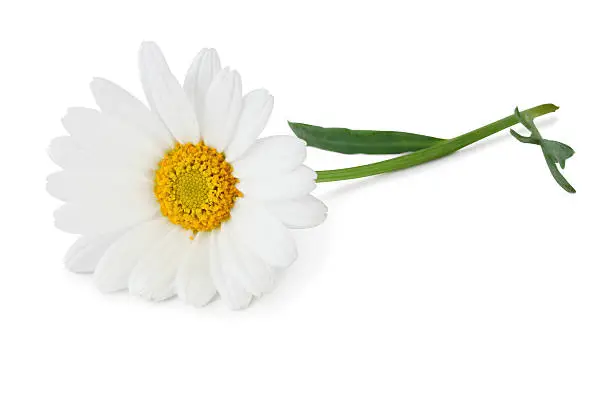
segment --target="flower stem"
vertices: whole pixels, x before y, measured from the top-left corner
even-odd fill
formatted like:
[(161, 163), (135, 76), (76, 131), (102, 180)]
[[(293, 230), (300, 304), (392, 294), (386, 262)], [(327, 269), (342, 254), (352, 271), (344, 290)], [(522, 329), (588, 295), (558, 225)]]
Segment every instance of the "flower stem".
[[(403, 169), (422, 164), (448, 155), (460, 149), (519, 123), (519, 121), (514, 114), (462, 135), (449, 140), (415, 152), (380, 162), (348, 168), (331, 170), (317, 171), (317, 182), (329, 182), (360, 178)], [(526, 110), (520, 113), (526, 116), (534, 118), (556, 111), (558, 107), (552, 104), (544, 104)]]

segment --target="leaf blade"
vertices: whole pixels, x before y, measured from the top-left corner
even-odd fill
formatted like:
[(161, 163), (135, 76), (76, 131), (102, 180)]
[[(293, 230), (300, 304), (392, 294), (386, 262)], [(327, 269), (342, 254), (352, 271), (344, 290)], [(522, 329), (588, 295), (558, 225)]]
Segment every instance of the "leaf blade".
[(411, 133), (392, 131), (358, 130), (354, 130), (343, 128), (329, 128), (293, 122), (288, 122), (296, 136), (306, 141), (308, 146), (344, 154), (396, 154), (421, 150), (445, 141), (445, 139)]
[(547, 165), (551, 174), (557, 183), (566, 191), (570, 193), (576, 193), (575, 189), (559, 171), (557, 164), (564, 170), (567, 159), (574, 155), (575, 151), (569, 146), (560, 142), (544, 139), (535, 125), (533, 118), (529, 117), (523, 113), (521, 113), (517, 107), (514, 112), (514, 115), (523, 126), (528, 129), (531, 134), (530, 136), (524, 136), (511, 129), (510, 130), (511, 135), (523, 143), (535, 144), (539, 145), (543, 153)]
[(548, 167), (553, 177), (558, 184), (566, 191), (570, 193), (576, 193), (575, 189), (565, 178), (561, 173), (554, 162), (551, 157), (545, 155), (545, 159)]

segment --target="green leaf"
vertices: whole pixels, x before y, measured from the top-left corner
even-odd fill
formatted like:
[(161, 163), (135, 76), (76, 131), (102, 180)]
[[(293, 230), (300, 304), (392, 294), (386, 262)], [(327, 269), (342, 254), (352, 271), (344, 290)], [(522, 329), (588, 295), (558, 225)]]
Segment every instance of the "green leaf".
[(358, 130), (353, 130), (342, 128), (328, 128), (300, 123), (287, 122), (296, 136), (306, 141), (308, 146), (330, 151), (346, 154), (398, 154), (420, 150), (446, 141), (447, 140), (418, 134), (390, 131)]
[(541, 142), (541, 146), (546, 154), (549, 155), (554, 162), (559, 164), (563, 170), (565, 167), (565, 161), (574, 155), (575, 151), (569, 146), (560, 142), (550, 140), (542, 139)]
[(533, 119), (529, 114), (521, 113), (518, 108), (519, 107), (515, 107), (514, 113), (517, 118), (521, 124), (527, 128), (530, 132), (538, 138), (541, 138), (540, 134), (535, 125)]
[(553, 177), (562, 188), (566, 191), (570, 193), (575, 193), (576, 191), (560, 172), (554, 160), (549, 156), (545, 154), (546, 163)]
[(538, 139), (535, 139), (531, 137), (528, 137), (521, 135), (512, 129), (510, 129), (510, 131), (511, 135), (515, 137), (518, 140), (524, 143), (536, 144), (540, 143)]
[(516, 108), (514, 112), (515, 116), (524, 127), (528, 129), (531, 134), (530, 136), (523, 136), (511, 129), (510, 132), (515, 138), (523, 143), (526, 143), (539, 145), (543, 153), (548, 167), (553, 177), (560, 186), (566, 191), (570, 193), (575, 193), (576, 191), (564, 177), (558, 169), (557, 164), (564, 170), (567, 159), (574, 155), (575, 151), (569, 146), (560, 142), (544, 139), (538, 130), (533, 120), (529, 115), (522, 113)]

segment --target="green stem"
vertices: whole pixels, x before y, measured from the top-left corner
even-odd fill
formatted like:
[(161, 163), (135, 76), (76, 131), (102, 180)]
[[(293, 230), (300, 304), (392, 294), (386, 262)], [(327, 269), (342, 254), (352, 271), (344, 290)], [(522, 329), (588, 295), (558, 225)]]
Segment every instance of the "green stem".
[[(331, 170), (317, 171), (317, 182), (329, 182), (360, 178), (403, 169), (422, 164), (448, 155), (460, 149), (519, 123), (519, 121), (514, 114), (472, 131), (439, 144), (401, 156), (380, 162), (354, 167)], [(544, 104), (523, 111), (522, 114), (534, 118), (556, 111), (558, 107), (552, 104)]]

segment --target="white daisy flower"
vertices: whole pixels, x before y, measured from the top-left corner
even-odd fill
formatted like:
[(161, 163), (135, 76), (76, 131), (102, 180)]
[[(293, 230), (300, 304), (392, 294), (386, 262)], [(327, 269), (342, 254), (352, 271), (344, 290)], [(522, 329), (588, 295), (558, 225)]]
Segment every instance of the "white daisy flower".
[(66, 254), (66, 266), (74, 272), (93, 272), (96, 286), (106, 292), (128, 289), (132, 293), (157, 302), (176, 295), (189, 304), (203, 307), (217, 294), (233, 308), (241, 308), (273, 288), (275, 272), (292, 264), (297, 256), (295, 244), (288, 229), (313, 227), (324, 221), (327, 210), (324, 204), (309, 194), (315, 189), (316, 173), (303, 164), (306, 154), (305, 142), (292, 136), (275, 136), (258, 139), (272, 111), (273, 97), (265, 90), (254, 90), (243, 97), (240, 75), (235, 71), (222, 67), (215, 49), (204, 49), (197, 55), (189, 69), (182, 87), (170, 71), (159, 47), (146, 41), (140, 49), (140, 75), (150, 109), (120, 87), (104, 79), (94, 79), (90, 86), (100, 109), (70, 108), (62, 121), (69, 135), (54, 139), (48, 149), (51, 157), (63, 170), (48, 177), (48, 193), (66, 202), (55, 214), (56, 226), (66, 232), (82, 235)]

